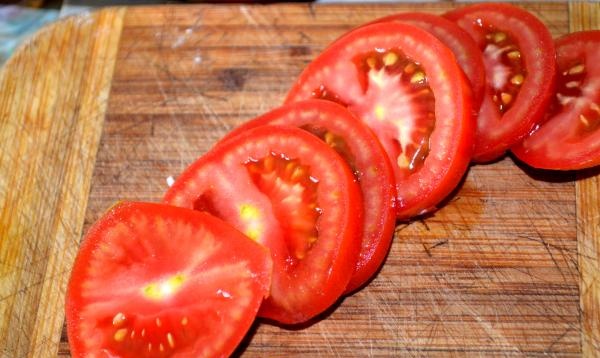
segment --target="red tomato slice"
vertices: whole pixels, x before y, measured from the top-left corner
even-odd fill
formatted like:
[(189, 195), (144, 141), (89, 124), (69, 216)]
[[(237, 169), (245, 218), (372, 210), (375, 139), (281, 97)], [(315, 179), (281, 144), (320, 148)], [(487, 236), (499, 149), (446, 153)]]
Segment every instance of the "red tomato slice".
[(427, 31), (433, 35), (448, 47), (454, 54), (458, 63), (469, 81), (473, 100), (473, 108), (474, 113), (478, 113), (485, 91), (486, 84), (485, 73), (485, 69), (482, 56), (478, 46), (467, 32), (451, 21), (440, 16), (428, 13), (412, 12), (405, 12), (392, 15), (375, 20), (374, 23), (393, 21), (399, 21), (414, 25)]
[(556, 92), (547, 115), (546, 121), (537, 126), (524, 141), (511, 150), (521, 160), (534, 167), (548, 169), (570, 170), (588, 168), (600, 164), (600, 31), (584, 31), (563, 36), (556, 41), (558, 79)]
[(222, 221), (206, 214), (160, 204), (140, 203), (121, 203), (113, 208), (91, 227), (85, 237), (73, 267), (66, 300), (66, 312), (68, 336), (73, 357), (178, 357), (203, 356), (226, 357), (234, 350), (252, 324), (263, 298), (269, 291), (272, 263), (268, 251)]
[(358, 185), (344, 160), (332, 149), (313, 135), (294, 127), (262, 126), (244, 132), (221, 143), (186, 169), (165, 195), (164, 202), (192, 209), (208, 211), (230, 223), (248, 236), (271, 249), (274, 264), (273, 281), (270, 295), (261, 308), (258, 315), (289, 324), (307, 321), (331, 306), (343, 294), (353, 272), (360, 247), (362, 214), (362, 202)]
[(399, 22), (388, 22), (369, 25), (353, 30), (336, 41), (307, 66), (288, 95), (287, 103), (309, 98), (323, 98), (343, 104), (373, 129), (387, 152), (395, 172), (397, 193), (397, 215), (402, 219), (432, 211), (437, 204), (455, 188), (465, 172), (471, 157), (474, 132), (474, 123), (471, 113), (471, 100), (464, 76), (451, 51), (432, 35), (417, 27)]
[(226, 139), (252, 128), (269, 124), (285, 124), (299, 127), (312, 133), (320, 138), (341, 155), (350, 166), (359, 184), (362, 193), (364, 209), (362, 241), (361, 249), (354, 273), (345, 292), (352, 291), (360, 287), (373, 276), (385, 258), (391, 243), (395, 226), (395, 182), (393, 170), (384, 150), (374, 133), (362, 122), (343, 107), (330, 101), (318, 100), (306, 100), (280, 107), (240, 126), (230, 133)]
[(555, 54), (551, 35), (544, 24), (533, 15), (518, 7), (509, 4), (483, 3), (464, 7), (448, 12), (444, 16), (455, 22), (472, 36), (482, 52), (487, 73), (487, 84), (486, 95), (483, 100), (477, 122), (477, 131), (473, 159), (477, 162), (487, 162), (499, 158), (512, 146), (520, 142), (541, 119), (551, 98), (555, 79)]

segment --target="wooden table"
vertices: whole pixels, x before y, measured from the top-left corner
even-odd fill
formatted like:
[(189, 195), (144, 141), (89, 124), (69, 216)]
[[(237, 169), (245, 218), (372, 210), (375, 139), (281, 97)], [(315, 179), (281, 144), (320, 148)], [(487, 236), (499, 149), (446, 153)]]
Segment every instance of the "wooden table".
[[(0, 346), (1, 357), (51, 357), (69, 355), (63, 327), (63, 304), (66, 281), (83, 231), (118, 199), (159, 201), (170, 177), (174, 176), (236, 124), (277, 106), (302, 68), (328, 43), (355, 25), (395, 12), (417, 10), (440, 13), (456, 5), (449, 3), (429, 4), (216, 6), (212, 5), (112, 8), (68, 19), (44, 29), (8, 62), (0, 74)], [(247, 357), (319, 356), (546, 356), (600, 356), (600, 182), (598, 170), (576, 173), (541, 172), (517, 166), (510, 157), (493, 164), (473, 166), (459, 189), (433, 217), (398, 225), (392, 250), (382, 271), (367, 288), (343, 300), (320, 321), (301, 330), (287, 330), (258, 321), (237, 353)], [(525, 6), (544, 21), (556, 37), (570, 31), (599, 27), (600, 5), (583, 3), (530, 3)]]

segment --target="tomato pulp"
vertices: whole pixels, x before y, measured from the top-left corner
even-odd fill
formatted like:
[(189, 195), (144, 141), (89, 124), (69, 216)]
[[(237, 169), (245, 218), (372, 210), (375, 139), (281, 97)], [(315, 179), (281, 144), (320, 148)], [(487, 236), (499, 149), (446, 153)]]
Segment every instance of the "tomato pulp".
[(234, 350), (252, 324), (263, 298), (269, 291), (272, 264), (268, 250), (252, 241), (224, 222), (206, 214), (160, 204), (138, 203), (122, 203), (117, 205), (91, 227), (84, 239), (74, 264), (66, 298), (66, 320), (71, 354), (75, 357), (174, 357), (205, 356), (226, 357)]
[(538, 122), (542, 120), (545, 110), (551, 98), (555, 79), (555, 55), (552, 37), (545, 25), (532, 14), (514, 5), (497, 3), (486, 3), (462, 7), (447, 13), (443, 16), (455, 22), (469, 33), (481, 49), (487, 73), (486, 78), (487, 82), (486, 95), (483, 100), (477, 122), (477, 131), (473, 159), (477, 162), (488, 162), (499, 158), (512, 146), (521, 141)]
[(164, 201), (169, 204), (208, 212), (225, 220), (254, 240), (269, 248), (274, 262), (273, 279), (270, 296), (262, 305), (259, 315), (289, 324), (307, 321), (331, 306), (345, 290), (353, 272), (361, 245), (362, 201), (359, 188), (350, 169), (336, 152), (316, 137), (298, 128), (268, 125), (247, 130), (219, 144), (188, 167), (177, 179), (165, 196)]
[(401, 21), (421, 28), (427, 31), (433, 35), (446, 45), (454, 54), (458, 63), (465, 74), (469, 82), (472, 96), (472, 107), (475, 116), (478, 111), (484, 95), (486, 83), (484, 62), (478, 46), (467, 32), (451, 21), (440, 16), (428, 13), (412, 12), (403, 12), (384, 17), (376, 20), (373, 22)]
[(375, 23), (353, 30), (337, 40), (307, 66), (289, 93), (286, 102), (289, 103), (309, 98), (319, 98), (334, 101), (345, 106), (367, 124), (379, 138), (393, 166), (396, 180), (397, 198), (397, 217), (404, 219), (430, 211), (455, 188), (464, 174), (471, 159), (474, 131), (470, 93), (462, 72), (451, 51), (432, 35), (417, 27), (399, 22)]
[(546, 169), (572, 170), (592, 167), (600, 164), (600, 31), (585, 31), (566, 35), (556, 40), (557, 64), (557, 88), (544, 122), (540, 123), (524, 141), (512, 148), (513, 153), (521, 160), (534, 167)]

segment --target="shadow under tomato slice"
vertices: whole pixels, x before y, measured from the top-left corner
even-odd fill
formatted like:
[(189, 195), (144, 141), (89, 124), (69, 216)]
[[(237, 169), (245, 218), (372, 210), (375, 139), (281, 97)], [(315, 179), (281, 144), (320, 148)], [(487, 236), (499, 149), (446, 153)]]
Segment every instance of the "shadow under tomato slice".
[(120, 203), (110, 210), (92, 226), (84, 238), (73, 267), (66, 298), (66, 315), (68, 336), (72, 357), (160, 357), (177, 355), (184, 356), (227, 356), (232, 353), (252, 324), (262, 301), (269, 291), (272, 269), (272, 264), (269, 251), (252, 241), (226, 223), (207, 214), (161, 204), (139, 203)]
[(270, 124), (289, 125), (301, 128), (320, 138), (343, 157), (352, 170), (360, 187), (363, 199), (364, 211), (361, 249), (354, 272), (345, 292), (351, 292), (365, 284), (375, 273), (384, 261), (392, 241), (396, 218), (395, 211), (395, 182), (393, 170), (385, 152), (374, 133), (361, 121), (343, 107), (330, 101), (312, 99), (289, 104), (271, 111), (236, 128), (226, 136), (224, 140), (255, 127)]
[(532, 14), (521, 8), (510, 4), (486, 3), (466, 6), (448, 12), (443, 16), (453, 21), (470, 34), (478, 45), (482, 53), (486, 70), (486, 90), (477, 121), (477, 130), (473, 160), (477, 162), (489, 162), (501, 157), (508, 149), (522, 140), (543, 117), (546, 108), (551, 98), (555, 79), (555, 54), (551, 34), (543, 23)]
[(566, 35), (556, 40), (557, 66), (557, 84), (555, 93), (544, 120), (522, 142), (511, 149), (516, 156), (530, 166), (545, 169), (570, 170), (582, 169), (600, 165), (600, 31), (583, 31)]
[(334, 42), (306, 67), (288, 94), (286, 104), (309, 98), (319, 98), (333, 101), (345, 106), (373, 130), (384, 148), (393, 167), (396, 180), (397, 200), (397, 217), (404, 219), (434, 210), (436, 205), (452, 192), (463, 176), (471, 159), (474, 131), (470, 92), (464, 76), (451, 51), (432, 35), (415, 26), (398, 22), (384, 22), (365, 26), (351, 31)]
[(177, 206), (207, 210), (231, 224), (249, 237), (270, 249), (274, 267), (270, 296), (263, 304), (258, 315), (287, 324), (306, 322), (331, 306), (344, 293), (353, 272), (360, 247), (362, 215), (362, 201), (359, 188), (348, 166), (336, 152), (316, 137), (295, 127), (269, 125), (247, 130), (220, 143), (188, 167), (178, 178), (165, 195), (164, 202)]

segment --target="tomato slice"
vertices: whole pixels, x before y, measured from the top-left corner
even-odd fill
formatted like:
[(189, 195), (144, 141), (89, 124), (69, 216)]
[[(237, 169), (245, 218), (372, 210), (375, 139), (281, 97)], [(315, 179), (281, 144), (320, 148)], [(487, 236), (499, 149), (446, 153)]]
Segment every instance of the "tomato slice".
[(225, 139), (252, 128), (269, 124), (286, 124), (301, 128), (319, 137), (344, 158), (352, 170), (360, 186), (364, 208), (362, 240), (361, 249), (354, 272), (345, 292), (350, 292), (360, 287), (373, 276), (384, 260), (391, 244), (395, 225), (395, 182), (393, 170), (384, 150), (374, 133), (361, 121), (340, 105), (329, 101), (312, 99), (289, 104), (276, 109), (251, 121), (246, 122), (232, 131)]
[(473, 160), (477, 162), (488, 162), (499, 158), (512, 146), (521, 141), (542, 118), (551, 97), (555, 80), (555, 54), (551, 35), (545, 25), (532, 14), (514, 5), (493, 3), (485, 3), (467, 6), (448, 12), (443, 16), (455, 22), (469, 33), (478, 45), (482, 53), (487, 73), (487, 82), (486, 95), (483, 100), (477, 122), (477, 130)]
[(373, 129), (386, 151), (394, 169), (397, 192), (397, 217), (406, 218), (433, 210), (437, 204), (453, 190), (464, 174), (470, 161), (474, 134), (474, 123), (471, 113), (471, 100), (464, 76), (451, 51), (432, 35), (412, 25), (398, 22), (386, 22), (369, 25), (353, 30), (337, 40), (307, 66), (289, 93), (287, 99), (288, 103), (310, 98), (321, 98), (341, 103)]
[(600, 164), (600, 31), (584, 31), (566, 35), (556, 40), (557, 64), (557, 89), (544, 122), (537, 126), (523, 142), (512, 148), (512, 152), (521, 160), (534, 167), (546, 169), (571, 170), (589, 168)]
[(468, 79), (470, 85), (472, 96), (472, 108), (475, 114), (478, 112), (485, 92), (486, 83), (485, 74), (485, 69), (482, 56), (478, 46), (467, 32), (451, 21), (440, 16), (428, 13), (414, 12), (403, 12), (384, 17), (376, 20), (372, 23), (392, 21), (399, 21), (413, 25), (428, 31), (448, 47), (454, 54), (458, 63)]
[(166, 193), (164, 202), (192, 209), (207, 211), (227, 221), (251, 238), (271, 249), (274, 265), (273, 282), (270, 296), (262, 305), (258, 315), (288, 324), (307, 321), (330, 307), (343, 294), (353, 272), (360, 247), (362, 214), (362, 202), (359, 188), (350, 169), (341, 157), (325, 143), (303, 130), (293, 127), (268, 125), (245, 131), (222, 142), (187, 168)]
[(252, 324), (263, 298), (269, 291), (272, 264), (268, 250), (252, 241), (224, 222), (207, 214), (160, 204), (140, 203), (122, 203), (115, 206), (90, 228), (84, 239), (74, 264), (66, 298), (67, 327), (71, 353), (75, 357), (176, 357), (203, 356), (226, 357), (234, 350)]

